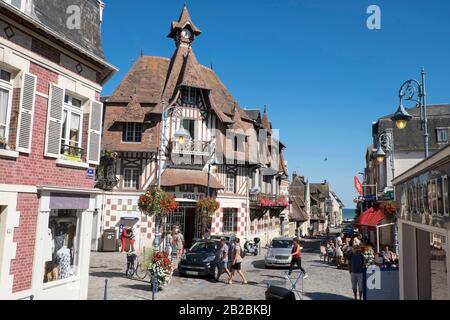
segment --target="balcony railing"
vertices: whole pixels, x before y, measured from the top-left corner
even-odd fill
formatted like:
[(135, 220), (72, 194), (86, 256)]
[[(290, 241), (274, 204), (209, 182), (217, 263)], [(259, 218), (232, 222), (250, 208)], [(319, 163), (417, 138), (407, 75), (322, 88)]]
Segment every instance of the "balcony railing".
[(82, 161), (82, 157), (84, 156), (84, 149), (78, 147), (62, 144), (61, 147), (61, 153), (65, 158), (65, 160), (80, 162)]
[(197, 140), (186, 140), (184, 144), (180, 144), (176, 141), (172, 141), (172, 152), (176, 154), (188, 155), (201, 156), (209, 156), (210, 154), (210, 142)]
[(250, 195), (250, 203), (252, 207), (267, 208), (285, 208), (289, 206), (289, 203), (285, 196), (279, 196), (263, 194), (259, 194), (257, 195)]

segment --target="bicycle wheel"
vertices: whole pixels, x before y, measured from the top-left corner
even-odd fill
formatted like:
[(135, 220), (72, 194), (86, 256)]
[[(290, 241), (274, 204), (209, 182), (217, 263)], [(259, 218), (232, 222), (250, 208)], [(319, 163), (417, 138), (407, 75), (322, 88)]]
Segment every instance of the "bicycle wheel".
[(147, 268), (146, 268), (144, 263), (139, 262), (136, 267), (135, 273), (137, 277), (138, 278), (142, 280), (145, 279), (148, 273), (148, 272)]
[(130, 279), (134, 276), (135, 272), (135, 269), (133, 264), (129, 263), (127, 265), (126, 273), (126, 277)]

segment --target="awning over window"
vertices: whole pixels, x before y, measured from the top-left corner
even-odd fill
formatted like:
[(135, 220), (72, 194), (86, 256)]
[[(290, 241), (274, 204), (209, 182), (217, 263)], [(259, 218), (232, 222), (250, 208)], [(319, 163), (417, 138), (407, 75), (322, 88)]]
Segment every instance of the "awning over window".
[[(208, 186), (208, 173), (205, 171), (197, 170), (175, 169), (171, 169), (169, 168), (164, 171), (161, 177), (161, 185), (163, 186), (170, 187), (187, 184), (198, 185), (206, 187)], [(213, 189), (224, 189), (224, 187), (216, 177), (212, 173), (210, 176), (210, 187)]]
[(366, 211), (359, 216), (357, 220), (356, 224), (362, 226), (366, 226), (375, 227), (380, 224), (380, 223), (385, 217), (384, 212), (383, 214), (382, 210), (371, 208)]

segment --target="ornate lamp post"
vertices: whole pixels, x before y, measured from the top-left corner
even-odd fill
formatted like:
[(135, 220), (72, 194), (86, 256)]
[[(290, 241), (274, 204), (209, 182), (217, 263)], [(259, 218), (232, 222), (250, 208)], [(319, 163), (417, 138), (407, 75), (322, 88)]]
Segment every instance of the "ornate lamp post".
[(407, 124), (412, 118), (412, 117), (406, 110), (403, 105), (403, 100), (409, 101), (413, 101), (417, 103), (418, 107), (420, 107), (421, 129), (424, 133), (424, 138), (425, 158), (428, 158), (429, 154), (429, 136), (428, 129), (427, 108), (426, 101), (425, 78), (425, 71), (422, 67), (421, 74), (421, 82), (413, 79), (408, 80), (400, 87), (399, 94), (400, 105), (397, 111), (391, 119), (394, 121), (398, 129), (402, 129), (406, 128)]

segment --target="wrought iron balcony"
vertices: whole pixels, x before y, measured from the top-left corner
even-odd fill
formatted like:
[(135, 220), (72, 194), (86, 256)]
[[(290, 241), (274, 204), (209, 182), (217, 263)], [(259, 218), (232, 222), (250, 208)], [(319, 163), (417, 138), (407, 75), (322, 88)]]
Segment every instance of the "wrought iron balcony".
[(184, 155), (205, 156), (209, 156), (210, 154), (210, 142), (206, 141), (196, 140), (186, 140), (183, 145), (177, 142), (179, 141), (173, 141), (172, 144), (172, 153), (177, 154)]
[(65, 158), (66, 160), (73, 161), (81, 162), (84, 155), (84, 149), (77, 147), (69, 145), (62, 144), (61, 147), (61, 153)]

